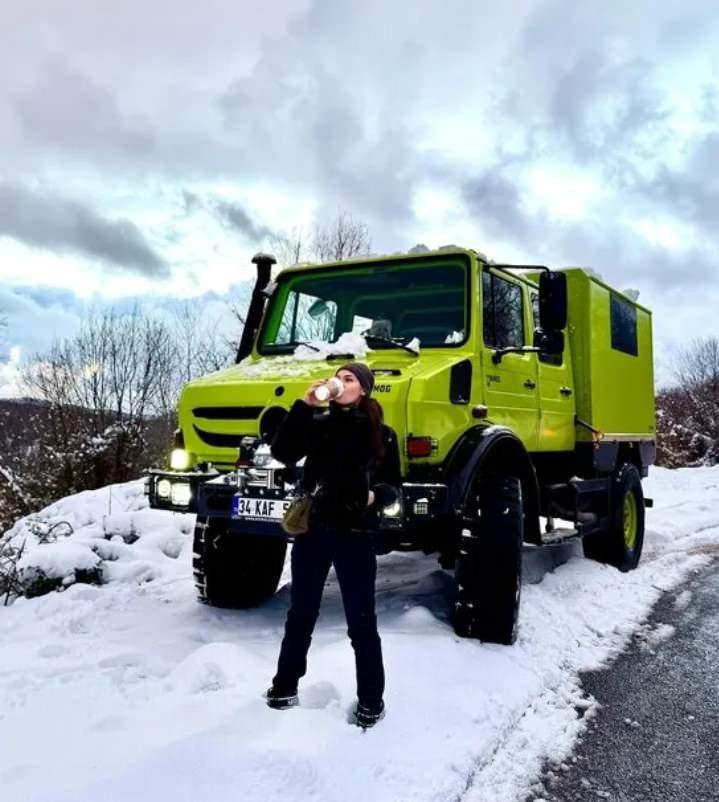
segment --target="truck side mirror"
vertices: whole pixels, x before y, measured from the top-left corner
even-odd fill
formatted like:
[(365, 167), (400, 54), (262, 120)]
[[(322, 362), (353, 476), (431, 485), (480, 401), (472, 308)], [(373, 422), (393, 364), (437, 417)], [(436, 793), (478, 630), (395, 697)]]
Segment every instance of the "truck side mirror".
[(561, 331), (567, 324), (567, 283), (566, 274), (559, 272), (547, 271), (541, 273), (539, 280), (539, 327), (545, 333)]
[(557, 330), (546, 332), (540, 329), (534, 331), (533, 346), (539, 349), (541, 353), (560, 356), (564, 350), (564, 332)]

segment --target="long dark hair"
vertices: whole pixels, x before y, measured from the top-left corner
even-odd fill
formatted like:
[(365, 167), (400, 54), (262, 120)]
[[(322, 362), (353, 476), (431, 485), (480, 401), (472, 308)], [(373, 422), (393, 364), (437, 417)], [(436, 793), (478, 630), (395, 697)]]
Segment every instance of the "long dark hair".
[(373, 463), (377, 465), (385, 458), (385, 448), (383, 436), (382, 426), (384, 418), (383, 409), (378, 401), (364, 394), (359, 401), (358, 408), (367, 415), (369, 426), (369, 431), (370, 449)]

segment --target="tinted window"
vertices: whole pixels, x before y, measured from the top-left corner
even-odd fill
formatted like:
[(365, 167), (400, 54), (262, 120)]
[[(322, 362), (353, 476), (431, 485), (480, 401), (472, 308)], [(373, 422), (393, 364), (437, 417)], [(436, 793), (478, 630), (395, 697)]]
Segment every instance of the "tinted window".
[(629, 302), (615, 295), (610, 295), (611, 347), (634, 356), (638, 356), (636, 308)]
[(483, 322), (484, 340), (486, 345), (500, 348), (505, 347), (524, 345), (524, 336), (522, 294), (521, 287), (487, 272), (483, 272)]

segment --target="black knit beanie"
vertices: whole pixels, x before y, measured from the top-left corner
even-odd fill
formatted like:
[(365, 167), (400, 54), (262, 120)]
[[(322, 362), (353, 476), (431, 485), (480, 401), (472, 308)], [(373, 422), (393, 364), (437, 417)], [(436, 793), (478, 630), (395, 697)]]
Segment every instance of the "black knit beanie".
[(344, 365), (337, 370), (335, 375), (341, 370), (345, 370), (351, 372), (357, 379), (368, 397), (371, 393), (375, 384), (374, 375), (369, 367), (363, 363), (353, 362)]

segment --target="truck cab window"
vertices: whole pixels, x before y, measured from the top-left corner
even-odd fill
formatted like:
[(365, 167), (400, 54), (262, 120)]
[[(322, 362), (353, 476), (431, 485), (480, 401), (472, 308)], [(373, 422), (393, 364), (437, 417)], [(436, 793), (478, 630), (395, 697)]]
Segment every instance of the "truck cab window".
[(484, 341), (487, 346), (499, 348), (524, 345), (523, 303), (521, 287), (486, 271), (482, 273), (483, 293), (483, 323)]
[(460, 346), (466, 341), (469, 330), (468, 287), (469, 266), (462, 260), (449, 258), (430, 262), (424, 260), (354, 269), (322, 269), (291, 272), (279, 284), (269, 303), (257, 347), (261, 354), (292, 353), (297, 342), (334, 343), (342, 334), (350, 332), (373, 337), (370, 347), (374, 350), (396, 348), (393, 337), (409, 342), (417, 338), (423, 348)]
[(532, 310), (533, 328), (535, 329), (539, 328), (539, 296), (538, 292), (532, 290), (530, 293), (531, 305)]

